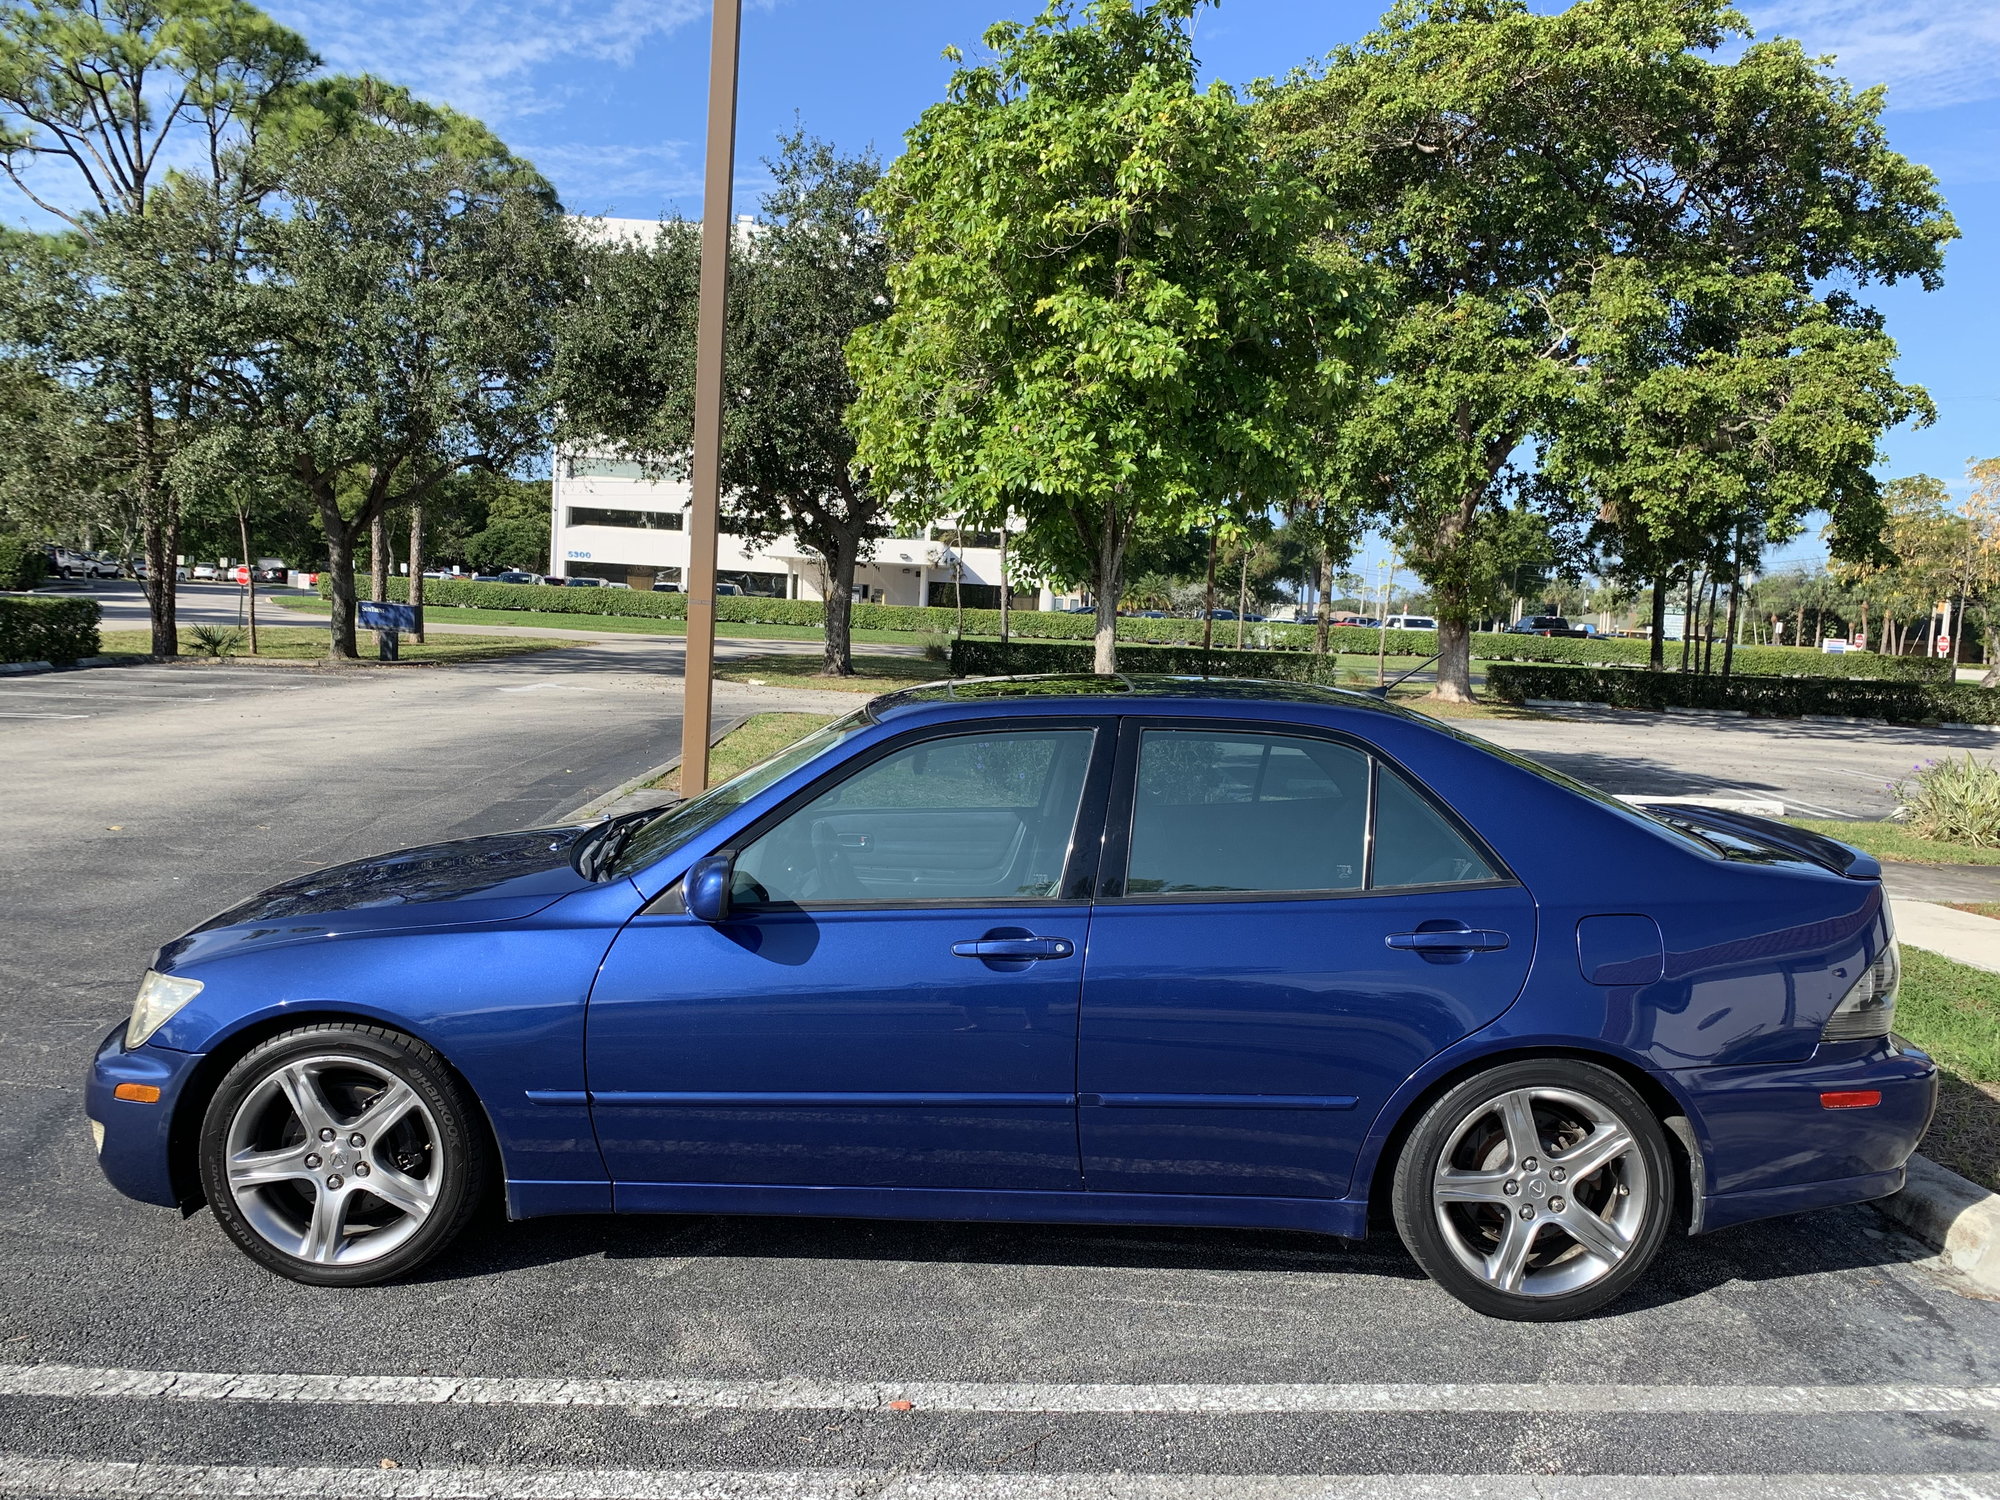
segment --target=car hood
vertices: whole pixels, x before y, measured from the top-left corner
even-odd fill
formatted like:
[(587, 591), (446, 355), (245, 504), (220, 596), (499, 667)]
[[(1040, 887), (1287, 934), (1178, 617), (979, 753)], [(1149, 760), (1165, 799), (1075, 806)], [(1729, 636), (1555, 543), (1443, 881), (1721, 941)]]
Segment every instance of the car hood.
[(571, 851), (586, 825), (518, 831), (405, 849), (316, 871), (276, 885), (218, 914), (162, 949), (155, 966), (163, 971), (200, 954), (249, 942), (264, 944), (396, 928), (451, 926), (518, 919), (540, 911), (564, 896), (591, 885), (571, 863)]

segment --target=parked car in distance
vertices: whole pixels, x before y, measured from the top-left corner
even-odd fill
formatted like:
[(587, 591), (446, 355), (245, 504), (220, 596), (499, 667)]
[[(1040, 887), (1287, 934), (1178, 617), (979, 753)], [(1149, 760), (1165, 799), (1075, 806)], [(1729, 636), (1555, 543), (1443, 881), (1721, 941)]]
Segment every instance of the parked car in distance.
[(191, 578), (196, 581), (214, 581), (222, 576), (221, 570), (215, 564), (194, 564), (191, 568)]
[(655, 580), (650, 589), (655, 592), (672, 593), (682, 592), (681, 585), (670, 581), (662, 580)]
[(410, 1273), (445, 1248), (497, 1192), (513, 1219), (560, 1213), (741, 1213), (1296, 1229), (1359, 1239), (1385, 1208), (1420, 1268), (1481, 1313), (1539, 1322), (1585, 1315), (1631, 1290), (1677, 1225), (1698, 1231), (1895, 1193), (1934, 1108), (1936, 1066), (1891, 1033), (1900, 959), (1877, 862), (1862, 851), (1776, 821), (1704, 807), (1649, 814), (1407, 710), (1334, 688), (1128, 675), (929, 684), (879, 698), (694, 800), (590, 824), (475, 837), (315, 870), (241, 902), (164, 945), (90, 1067), (85, 1102), (103, 1172), (126, 1195), (169, 1208), (207, 1203), (227, 1237), (265, 1268), (306, 1283), (353, 1287)]
[(604, 586), (604, 581), (593, 576), (571, 576), (558, 580), (564, 586), (572, 588), (596, 588)]
[(496, 575), (494, 581), (507, 584), (542, 584), (544, 575), (520, 570), (507, 570)]
[(51, 573), (62, 579), (115, 579), (122, 576), (123, 568), (119, 562), (103, 555), (58, 546), (45, 551)]
[(1525, 617), (1509, 627), (1505, 633), (1513, 633), (1554, 637), (1584, 637), (1587, 632), (1574, 626), (1564, 617), (1552, 615), (1534, 615)]
[(1392, 615), (1385, 620), (1388, 629), (1435, 630), (1438, 624), (1434, 617), (1418, 615)]

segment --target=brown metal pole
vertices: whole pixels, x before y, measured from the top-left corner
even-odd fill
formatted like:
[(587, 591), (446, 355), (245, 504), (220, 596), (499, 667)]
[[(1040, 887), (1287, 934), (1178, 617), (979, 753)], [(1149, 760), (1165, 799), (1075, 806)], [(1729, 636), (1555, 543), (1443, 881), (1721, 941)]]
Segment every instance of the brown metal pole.
[(719, 507), (728, 262), (733, 230), (732, 201), (741, 0), (714, 0), (698, 317), (696, 382), (688, 529), (687, 618), (680, 792), (687, 797), (706, 789), (712, 711), (716, 559)]

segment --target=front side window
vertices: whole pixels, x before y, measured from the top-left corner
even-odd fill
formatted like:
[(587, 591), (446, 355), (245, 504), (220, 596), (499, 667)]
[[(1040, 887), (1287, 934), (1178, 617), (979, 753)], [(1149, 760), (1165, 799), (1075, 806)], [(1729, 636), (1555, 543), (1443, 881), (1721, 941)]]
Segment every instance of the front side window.
[(1149, 730), (1142, 731), (1135, 779), (1125, 894), (1139, 897), (1187, 893), (1292, 894), (1484, 882), (1501, 878), (1489, 861), (1402, 777), (1359, 749), (1311, 737), (1222, 730)]
[(877, 760), (790, 814), (738, 853), (732, 900), (746, 906), (849, 902), (896, 904), (915, 900), (992, 903), (1051, 898), (1059, 894), (1095, 736), (1089, 729), (1042, 729), (954, 735), (903, 747)]

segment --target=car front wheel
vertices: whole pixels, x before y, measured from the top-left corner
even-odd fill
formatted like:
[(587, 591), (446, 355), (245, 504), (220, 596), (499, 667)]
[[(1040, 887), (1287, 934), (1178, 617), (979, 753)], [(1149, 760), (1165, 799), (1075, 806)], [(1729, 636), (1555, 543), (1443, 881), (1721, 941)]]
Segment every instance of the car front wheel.
[(359, 1024), (326, 1023), (288, 1031), (255, 1047), (230, 1070), (206, 1109), (200, 1142), (200, 1170), (208, 1201), (230, 1239), (260, 1264), (295, 1281), (354, 1287), (404, 1275), (443, 1249), (463, 1228), (488, 1190), (491, 1150), (475, 1103), (432, 1048), (400, 1032)]
[(1676, 1177), (1665, 1135), (1651, 1108), (1623, 1079), (1603, 1068), (1573, 1059), (1504, 1064), (1457, 1085), (1424, 1112), (1398, 1159), (1393, 1190), (1395, 1217), (1403, 1242), (1423, 1269), (1456, 1298), (1488, 1316), (1527, 1321), (1556, 1321), (1583, 1316), (1617, 1299), (1643, 1275), (1662, 1245), (1674, 1208)]

